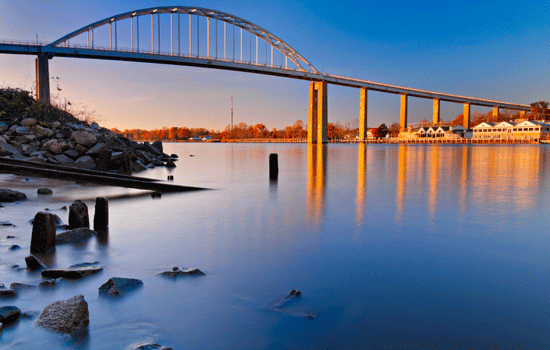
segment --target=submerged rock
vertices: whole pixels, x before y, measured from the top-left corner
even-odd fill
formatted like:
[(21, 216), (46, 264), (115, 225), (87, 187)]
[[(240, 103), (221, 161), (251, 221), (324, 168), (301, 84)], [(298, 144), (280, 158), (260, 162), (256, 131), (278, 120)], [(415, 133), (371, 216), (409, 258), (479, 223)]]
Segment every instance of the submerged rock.
[(205, 275), (205, 273), (204, 273), (197, 268), (191, 268), (183, 270), (177, 267), (173, 267), (171, 271), (165, 271), (160, 273), (159, 275), (167, 276), (169, 277), (188, 276), (198, 276)]
[(0, 322), (4, 324), (9, 323), (11, 323), (15, 321), (20, 317), (21, 313), (20, 309), (14, 306), (2, 306), (4, 307), (0, 307)]
[(160, 345), (155, 343), (148, 343), (144, 344), (141, 344), (135, 345), (130, 349), (133, 350), (173, 350), (173, 348), (165, 346)]
[(101, 272), (104, 268), (97, 266), (86, 266), (84, 267), (71, 267), (63, 269), (51, 269), (43, 270), (41, 273), (42, 276), (48, 278), (58, 278), (73, 279), (77, 279), (92, 275)]
[(20, 293), (22, 291), (26, 291), (33, 290), (37, 288), (37, 286), (33, 285), (18, 283), (13, 283), (10, 285), (10, 289), (14, 290), (16, 293)]
[(115, 277), (111, 278), (99, 288), (99, 293), (105, 295), (114, 296), (118, 296), (123, 294), (134, 290), (139, 288), (143, 285), (143, 281), (136, 279)]
[(15, 298), (17, 295), (15, 291), (11, 289), (0, 289), (0, 299), (8, 299)]
[(41, 289), (51, 289), (56, 287), (57, 285), (57, 280), (53, 279), (52, 280), (48, 280), (40, 282), (37, 286)]
[(32, 271), (43, 269), (47, 268), (46, 267), (39, 259), (32, 255), (25, 257), (25, 261), (27, 265), (27, 268)]
[(92, 237), (97, 234), (96, 231), (90, 229), (85, 227), (82, 227), (70, 230), (69, 230), (56, 235), (56, 245), (67, 244), (72, 244), (83, 243), (87, 241)]
[(27, 196), (23, 193), (21, 192), (8, 189), (0, 189), (0, 202), (14, 202), (23, 200), (27, 199)]
[(47, 306), (42, 312), (37, 320), (36, 324), (42, 327), (59, 333), (70, 334), (83, 330), (89, 326), (89, 316), (88, 305), (83, 295), (77, 295), (69, 299), (57, 301)]
[(53, 190), (49, 188), (40, 188), (37, 190), (37, 194), (42, 195), (49, 195), (53, 194)]

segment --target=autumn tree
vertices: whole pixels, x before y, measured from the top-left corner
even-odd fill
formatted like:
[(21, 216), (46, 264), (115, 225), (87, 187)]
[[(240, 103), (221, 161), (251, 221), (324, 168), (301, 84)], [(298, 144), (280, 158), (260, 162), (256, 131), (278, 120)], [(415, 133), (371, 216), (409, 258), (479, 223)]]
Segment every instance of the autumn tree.
[(392, 123), (389, 128), (388, 130), (391, 135), (391, 137), (397, 137), (399, 136), (400, 128), (400, 124), (398, 123)]
[(540, 102), (535, 102), (530, 104), (531, 108), (531, 118), (535, 120), (545, 120), (550, 119), (550, 116), (549, 103), (545, 101), (538, 101)]

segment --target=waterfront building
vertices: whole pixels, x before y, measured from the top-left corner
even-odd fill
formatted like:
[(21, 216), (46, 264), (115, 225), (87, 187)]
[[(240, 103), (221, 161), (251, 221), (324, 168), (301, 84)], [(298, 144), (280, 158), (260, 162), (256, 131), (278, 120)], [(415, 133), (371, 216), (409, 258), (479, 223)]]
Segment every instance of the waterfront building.
[(473, 128), (473, 140), (508, 140), (537, 141), (549, 139), (550, 131), (550, 124), (545, 121), (527, 120), (518, 123), (510, 121), (508, 122), (502, 122), (497, 124), (488, 122), (484, 122), (478, 125)]

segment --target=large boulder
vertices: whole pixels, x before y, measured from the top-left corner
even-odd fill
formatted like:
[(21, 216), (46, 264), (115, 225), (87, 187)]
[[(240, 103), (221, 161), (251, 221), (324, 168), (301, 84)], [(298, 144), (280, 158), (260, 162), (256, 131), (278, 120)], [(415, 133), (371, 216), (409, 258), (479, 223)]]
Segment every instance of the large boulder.
[(0, 300), (3, 299), (11, 299), (16, 297), (17, 295), (15, 291), (11, 289), (7, 289), (4, 288), (0, 289)]
[(87, 151), (86, 154), (87, 155), (91, 155), (89, 156), (95, 157), (102, 151), (106, 149), (107, 147), (105, 143), (99, 142), (101, 143), (98, 143)]
[(47, 268), (46, 267), (39, 259), (32, 255), (28, 255), (30, 256), (25, 257), (25, 261), (27, 265), (27, 269), (32, 271), (39, 270)]
[(4, 307), (0, 307), (0, 322), (4, 324), (10, 323), (15, 321), (20, 317), (21, 313), (20, 309), (14, 306), (2, 306)]
[(90, 229), (85, 227), (82, 227), (70, 230), (69, 230), (56, 235), (56, 245), (67, 244), (75, 244), (87, 242), (90, 238), (97, 234), (96, 231)]
[(57, 155), (62, 153), (63, 149), (67, 147), (67, 145), (64, 141), (56, 139), (51, 139), (53, 140), (46, 141), (42, 146), (42, 150), (51, 152), (52, 153)]
[(54, 134), (54, 133), (51, 129), (42, 127), (38, 125), (34, 128), (36, 128), (36, 131), (35, 131), (37, 139), (51, 138)]
[(21, 192), (8, 189), (0, 189), (0, 202), (14, 202), (23, 200), (27, 199), (27, 196), (23, 193)]
[(163, 146), (162, 141), (158, 140), (152, 143), (152, 146), (156, 148), (158, 151), (162, 153), (163, 151)]
[(73, 163), (73, 159), (69, 158), (67, 155), (63, 154), (57, 154), (59, 155), (55, 155), (54, 157), (57, 162), (62, 165), (72, 164)]
[(42, 327), (59, 333), (70, 334), (84, 330), (89, 326), (89, 316), (88, 305), (83, 295), (77, 295), (69, 299), (57, 301), (47, 306), (42, 312), (37, 320), (36, 324)]
[(76, 131), (72, 133), (71, 138), (76, 144), (79, 144), (89, 148), (93, 146), (97, 143), (97, 137), (94, 135), (90, 133), (83, 131)]
[(86, 204), (79, 200), (75, 200), (69, 208), (69, 228), (71, 229), (83, 227), (89, 228), (89, 221), (88, 208)]
[(109, 279), (106, 283), (99, 287), (99, 294), (111, 296), (115, 297), (134, 290), (141, 287), (143, 285), (143, 281), (136, 279), (126, 278), (114, 277)]

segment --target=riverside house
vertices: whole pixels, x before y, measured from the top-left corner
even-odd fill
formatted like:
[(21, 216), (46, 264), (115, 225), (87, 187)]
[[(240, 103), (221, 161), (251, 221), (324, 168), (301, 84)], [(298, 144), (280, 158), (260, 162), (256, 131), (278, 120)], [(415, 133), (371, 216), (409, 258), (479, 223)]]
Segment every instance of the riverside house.
[(548, 139), (550, 135), (550, 124), (546, 121), (527, 120), (520, 122), (503, 122), (496, 124), (494, 123), (484, 122), (478, 125), (473, 128), (473, 140), (514, 140), (537, 141)]

